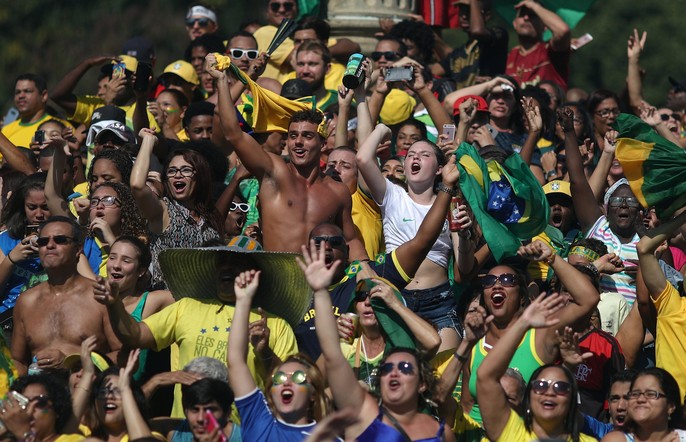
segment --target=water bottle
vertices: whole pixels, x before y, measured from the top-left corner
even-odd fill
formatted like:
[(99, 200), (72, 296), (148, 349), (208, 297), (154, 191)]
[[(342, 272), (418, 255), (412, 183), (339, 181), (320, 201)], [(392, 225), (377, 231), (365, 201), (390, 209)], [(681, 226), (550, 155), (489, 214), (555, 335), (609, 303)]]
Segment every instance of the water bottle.
[(37, 362), (37, 358), (38, 357), (34, 356), (31, 363), (28, 368), (28, 374), (31, 375), (36, 375), (42, 373), (43, 371), (39, 366)]

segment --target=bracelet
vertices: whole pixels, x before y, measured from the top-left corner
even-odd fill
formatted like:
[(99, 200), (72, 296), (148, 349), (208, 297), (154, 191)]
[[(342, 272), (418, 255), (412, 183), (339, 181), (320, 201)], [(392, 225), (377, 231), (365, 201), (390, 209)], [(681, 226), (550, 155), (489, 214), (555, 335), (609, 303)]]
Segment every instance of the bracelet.
[(545, 260), (546, 264), (550, 266), (553, 264), (556, 258), (557, 254), (554, 253), (551, 257)]
[(454, 354), (455, 358), (459, 361), (463, 363), (467, 362), (468, 358), (468, 356), (466, 355), (461, 355), (456, 351)]
[(437, 190), (440, 192), (443, 192), (448, 194), (454, 197), (458, 195), (458, 191), (455, 187), (451, 188), (442, 183), (438, 186)]
[(16, 266), (17, 264), (11, 257), (11, 252), (6, 255), (6, 256), (10, 262), (11, 264)]

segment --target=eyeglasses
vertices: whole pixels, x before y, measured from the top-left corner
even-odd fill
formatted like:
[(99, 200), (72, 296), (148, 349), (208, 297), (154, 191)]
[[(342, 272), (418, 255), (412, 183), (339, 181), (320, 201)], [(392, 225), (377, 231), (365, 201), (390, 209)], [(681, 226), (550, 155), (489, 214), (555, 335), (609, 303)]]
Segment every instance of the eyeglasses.
[(180, 171), (181, 176), (186, 178), (193, 177), (196, 172), (194, 168), (189, 166), (184, 166), (180, 168), (173, 167), (167, 168), (166, 174), (168, 178), (175, 177)]
[(609, 396), (608, 401), (608, 402), (613, 403), (615, 403), (619, 401), (620, 400), (628, 400), (629, 398), (628, 394), (626, 395), (613, 395)]
[(35, 403), (35, 407), (39, 409), (45, 409), (50, 408), (50, 401), (51, 401), (49, 397), (44, 395), (40, 395), (29, 399), (30, 404), (31, 403)]
[(569, 395), (571, 391), (571, 384), (567, 382), (561, 381), (554, 381), (542, 379), (532, 381), (532, 391), (536, 394), (541, 395), (546, 393), (552, 384), (553, 391), (555, 395)]
[(336, 248), (341, 247), (346, 244), (345, 237), (338, 235), (336, 236), (316, 236), (312, 238), (314, 241), (317, 248), (319, 248), (322, 242), (327, 242), (332, 248)]
[(296, 371), (288, 373), (282, 371), (278, 371), (274, 373), (272, 377), (272, 381), (274, 385), (280, 385), (285, 383), (290, 378), (291, 382), (300, 385), (307, 383), (307, 375), (304, 371), (300, 370), (296, 370)]
[(606, 118), (611, 115), (616, 116), (620, 115), (620, 111), (618, 108), (614, 108), (610, 109), (606, 108), (607, 109), (602, 109), (595, 112), (596, 114), (597, 115), (603, 118)]
[(388, 61), (394, 61), (399, 58), (400, 54), (398, 52), (390, 51), (381, 52), (375, 51), (376, 52), (372, 52), (371, 57), (373, 61), (378, 61), (380, 60), (382, 56)]
[(269, 4), (269, 8), (270, 8), (272, 12), (277, 12), (283, 7), (286, 12), (289, 12), (293, 10), (295, 6), (295, 3), (291, 2), (279, 3), (275, 2)]
[(624, 204), (631, 208), (636, 208), (640, 206), (640, 204), (636, 198), (630, 197), (610, 197), (608, 203), (609, 206), (614, 207), (620, 207)]
[(36, 239), (36, 243), (39, 247), (43, 247), (47, 246), (51, 239), (53, 240), (55, 244), (60, 245), (64, 245), (73, 242), (74, 238), (69, 236), (63, 235), (54, 235), (56, 236), (44, 237), (40, 237)]
[(480, 279), (480, 283), (483, 289), (492, 287), (499, 281), (503, 287), (514, 287), (518, 284), (518, 279), (517, 275), (509, 273), (505, 273), (500, 275), (486, 275)]
[(119, 388), (115, 387), (111, 388), (106, 386), (101, 388), (97, 391), (97, 396), (99, 399), (103, 399), (109, 396), (110, 394), (114, 398), (121, 398), (121, 392)]
[(229, 51), (231, 57), (238, 59), (242, 58), (245, 54), (249, 60), (253, 60), (257, 58), (258, 54), (258, 50), (254, 49), (231, 48)]
[(193, 27), (196, 23), (201, 27), (207, 27), (209, 24), (210, 20), (207, 18), (202, 18), (192, 19), (193, 18), (186, 20), (186, 25), (189, 27)]
[(93, 197), (90, 201), (90, 207), (95, 208), (102, 203), (104, 207), (109, 207), (115, 205), (121, 206), (121, 201), (115, 196), (110, 195), (100, 198)]
[(652, 400), (656, 400), (666, 396), (666, 395), (657, 391), (653, 390), (647, 390), (643, 391), (637, 390), (633, 390), (628, 393), (628, 399), (636, 400), (642, 395), (644, 395), (646, 399)]
[(406, 361), (401, 361), (397, 363), (397, 365), (391, 362), (387, 362), (380, 366), (379, 369), (380, 375), (383, 376), (390, 374), (396, 366), (398, 370), (402, 373), (406, 375), (411, 375), (415, 374), (414, 367), (413, 363)]
[(246, 203), (241, 203), (231, 202), (231, 207), (230, 205), (229, 211), (234, 211), (239, 210), (244, 213), (246, 213), (250, 210), (250, 205)]
[(664, 121), (668, 121), (671, 119), (678, 121), (680, 120), (680, 115), (676, 113), (669, 114), (665, 113), (664, 114), (660, 114), (661, 120)]

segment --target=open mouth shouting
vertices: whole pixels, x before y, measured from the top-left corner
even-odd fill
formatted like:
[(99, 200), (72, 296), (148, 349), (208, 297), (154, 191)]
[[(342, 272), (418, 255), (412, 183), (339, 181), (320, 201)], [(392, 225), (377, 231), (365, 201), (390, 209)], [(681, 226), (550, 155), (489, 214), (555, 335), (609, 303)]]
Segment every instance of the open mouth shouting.
[(502, 291), (496, 291), (491, 294), (491, 302), (494, 309), (498, 309), (503, 307), (507, 298), (506, 294)]

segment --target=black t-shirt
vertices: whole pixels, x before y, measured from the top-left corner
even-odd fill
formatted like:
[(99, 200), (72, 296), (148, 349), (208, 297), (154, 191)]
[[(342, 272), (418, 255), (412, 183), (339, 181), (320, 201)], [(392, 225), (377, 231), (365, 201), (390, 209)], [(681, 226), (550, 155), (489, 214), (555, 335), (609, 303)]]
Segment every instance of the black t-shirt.
[(490, 38), (475, 39), (471, 38), (462, 46), (454, 49), (441, 63), (448, 76), (454, 80), (458, 89), (474, 85), (476, 76), (485, 76), (494, 77), (505, 72), (506, 63), (508, 52), (508, 33), (504, 28), (498, 27), (489, 28)]
[[(321, 350), (315, 329), (315, 310), (313, 301), (300, 324), (294, 330), (299, 350), (315, 360), (320, 356)], [(375, 261), (370, 262), (370, 266), (379, 276), (388, 280), (399, 290), (403, 289), (410, 280), (398, 264), (394, 252), (384, 255), (379, 255)], [(337, 317), (347, 312), (357, 284), (354, 274), (349, 267), (344, 278), (330, 290), (330, 293), (334, 315)]]

